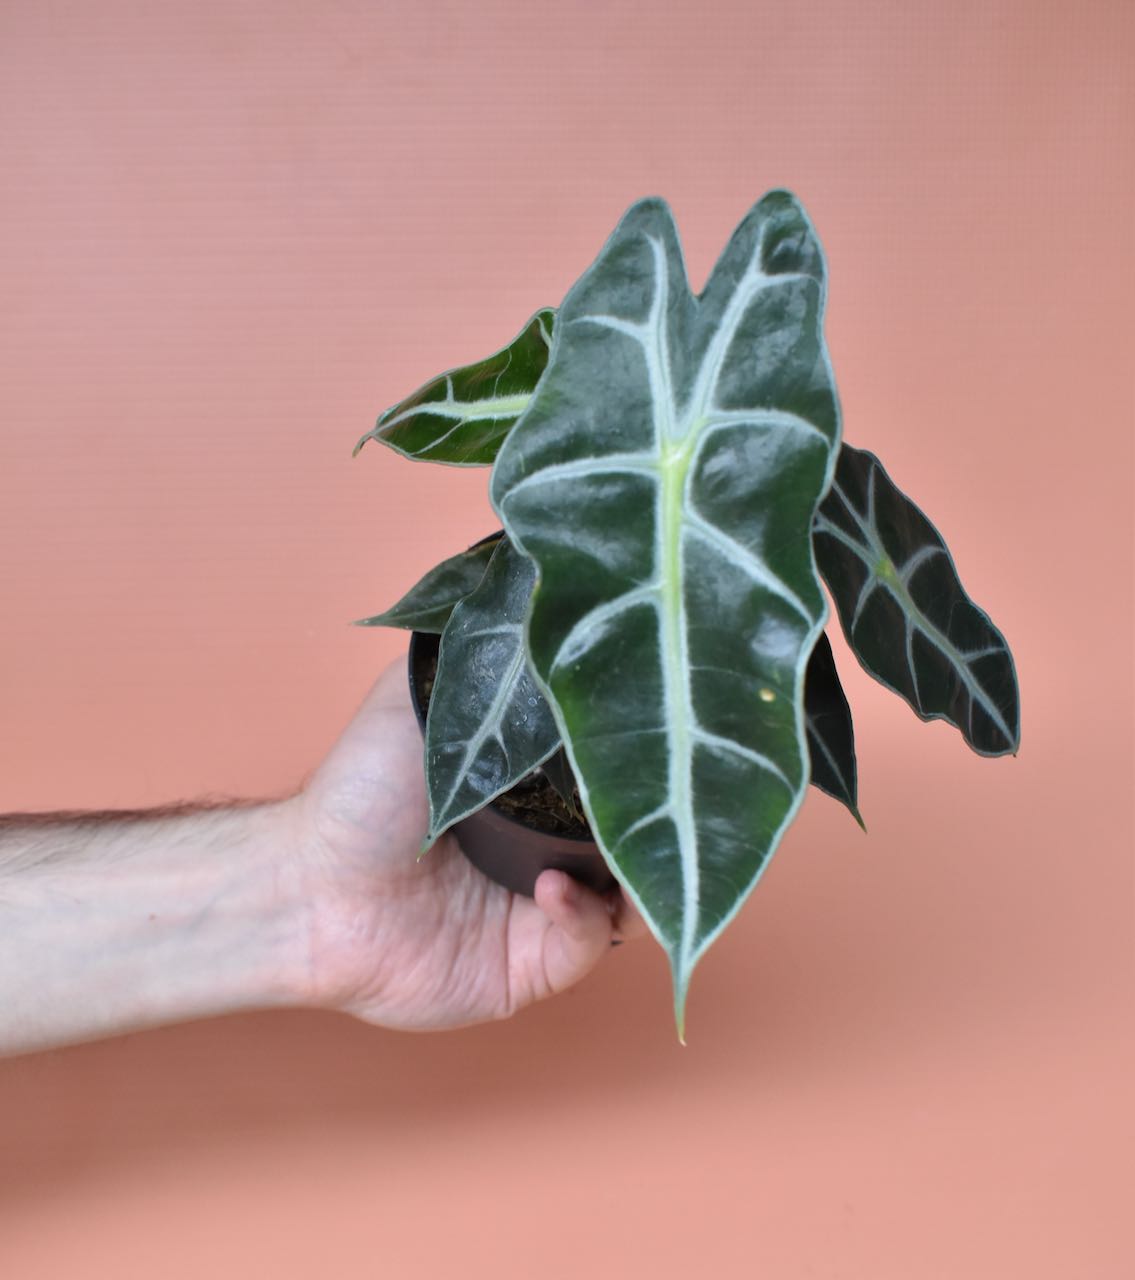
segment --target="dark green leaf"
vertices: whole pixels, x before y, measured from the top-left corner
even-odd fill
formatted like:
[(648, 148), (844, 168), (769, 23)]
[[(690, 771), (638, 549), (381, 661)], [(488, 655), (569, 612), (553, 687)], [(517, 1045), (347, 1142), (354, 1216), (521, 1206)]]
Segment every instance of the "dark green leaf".
[(550, 709), (529, 668), (524, 647), (523, 623), (534, 581), (535, 565), (504, 539), (495, 550), (480, 585), (456, 605), (442, 634), (437, 671), (427, 717), (425, 750), (427, 787), (430, 810), (429, 844), (455, 822), (484, 806), (545, 760), (558, 745), (558, 732)]
[(740, 907), (800, 804), (809, 777), (803, 706), (804, 670), (826, 612), (809, 545), (812, 516), (831, 478), (840, 419), (821, 331), (825, 265), (808, 219), (791, 194), (774, 191), (739, 226), (700, 297), (691, 294), (671, 213), (661, 200), (634, 205), (558, 312), (555, 350), (531, 403), (505, 442), (493, 470), (492, 495), (509, 535), (537, 562), (540, 573), (527, 638), (535, 669), (550, 692), (588, 819), (607, 860), (670, 957), (680, 1033), (689, 978), (698, 959)]
[(477, 363), (442, 374), (402, 401), (383, 412), (374, 428), (360, 439), (353, 450), (356, 455), (368, 439), (376, 439), (408, 457), (454, 465), (491, 465), (502, 441), (528, 403), (545, 368), (552, 339), (553, 309), (539, 311), (507, 347)]
[(1013, 660), (1002, 634), (964, 592), (945, 542), (921, 510), (894, 486), (874, 454), (842, 445), (835, 480), (815, 519), (814, 542), (819, 567), (832, 592), (848, 642), (865, 670), (905, 699), (923, 720), (942, 718), (957, 727), (974, 750), (984, 756), (1016, 752), (1019, 742), (1019, 696)]
[(839, 679), (833, 652), (826, 633), (821, 633), (810, 657), (805, 675), (804, 710), (813, 784), (845, 805), (862, 829), (866, 830), (858, 808), (856, 763), (853, 728), (850, 709)]
[(541, 766), (542, 771), (572, 814), (582, 819), (577, 800), (577, 783), (562, 745)]
[(437, 634), (443, 631), (455, 605), (474, 590), (481, 582), (499, 539), (495, 538), (476, 545), (442, 562), (429, 571), (413, 588), (394, 605), (383, 613), (355, 621), (354, 626), (386, 626)]

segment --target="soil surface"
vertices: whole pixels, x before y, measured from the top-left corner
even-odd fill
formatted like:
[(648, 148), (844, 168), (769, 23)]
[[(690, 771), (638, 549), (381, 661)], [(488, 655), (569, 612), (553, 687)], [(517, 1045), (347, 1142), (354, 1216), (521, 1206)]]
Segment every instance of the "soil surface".
[[(591, 830), (583, 815), (578, 789), (574, 793), (573, 800), (578, 813), (572, 811), (541, 769), (538, 768), (522, 778), (514, 787), (491, 802), (492, 806), (507, 816), (535, 830), (569, 838), (592, 838)], [(431, 697), (437, 668), (437, 654), (435, 649), (424, 664), (419, 677), (420, 687), (427, 706)]]

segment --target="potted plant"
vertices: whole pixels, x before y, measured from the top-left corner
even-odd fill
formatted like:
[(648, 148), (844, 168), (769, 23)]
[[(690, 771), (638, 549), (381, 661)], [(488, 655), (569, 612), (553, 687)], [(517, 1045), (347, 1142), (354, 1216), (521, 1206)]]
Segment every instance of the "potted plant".
[[(812, 783), (841, 801), (859, 823), (852, 721), (826, 637), (825, 581), (852, 652), (871, 675), (904, 698), (922, 719), (947, 719), (980, 755), (1016, 754), (1020, 705), (1013, 661), (1003, 636), (964, 591), (942, 537), (870, 454), (843, 442), (836, 389), (822, 331), (827, 274), (810, 220), (793, 194), (773, 190), (739, 224), (700, 295), (691, 292), (672, 214), (658, 198), (636, 202), (556, 311), (540, 311), (508, 346), (478, 363), (446, 372), (382, 414), (354, 451), (373, 438), (411, 458), (456, 465), (492, 465), (491, 497), (504, 531), (436, 567), (392, 608), (361, 623), (407, 627), (433, 640), (437, 671), (413, 674), (424, 718), (430, 844), (444, 831), (527, 787), (580, 819), (576, 836), (593, 837), (603, 866), (620, 883), (670, 957), (679, 1037), (691, 971), (751, 891)], [(428, 645), (416, 638), (412, 656), (429, 664)]]

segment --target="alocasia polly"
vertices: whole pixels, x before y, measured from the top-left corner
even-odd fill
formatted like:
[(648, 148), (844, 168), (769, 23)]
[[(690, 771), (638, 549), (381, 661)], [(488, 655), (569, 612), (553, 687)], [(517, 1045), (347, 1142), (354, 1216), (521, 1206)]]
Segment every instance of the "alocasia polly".
[(441, 632), (441, 653), (425, 737), (432, 838), (540, 765), (569, 804), (576, 785), (590, 827), (606, 861), (669, 955), (680, 1036), (690, 973), (755, 885), (811, 782), (844, 803), (859, 823), (853, 725), (826, 635), (821, 575), (832, 595), (849, 645), (864, 668), (926, 718), (945, 718), (983, 755), (1017, 751), (1020, 709), (1013, 660), (1001, 634), (963, 591), (949, 552), (928, 518), (892, 484), (875, 457), (842, 443), (837, 395), (822, 334), (827, 272), (818, 239), (794, 195), (774, 190), (738, 226), (700, 295), (691, 292), (671, 211), (657, 198), (634, 204), (556, 312), (540, 311), (508, 347), (475, 364), (443, 374), (383, 414), (368, 436), (414, 458), (459, 465), (492, 465), (491, 493), (506, 535), (444, 561), (388, 611), (361, 623)]

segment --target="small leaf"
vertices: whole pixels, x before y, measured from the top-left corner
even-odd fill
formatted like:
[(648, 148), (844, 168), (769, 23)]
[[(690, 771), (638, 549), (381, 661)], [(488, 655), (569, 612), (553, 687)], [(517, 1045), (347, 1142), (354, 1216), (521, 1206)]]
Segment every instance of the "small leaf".
[(546, 366), (551, 345), (554, 310), (545, 309), (537, 313), (509, 345), (480, 362), (442, 374), (382, 414), (374, 428), (360, 439), (352, 453), (357, 454), (367, 440), (374, 438), (410, 458), (464, 466), (492, 464), (502, 441), (527, 405)]
[(443, 631), (453, 609), (459, 601), (474, 591), (481, 582), (501, 535), (500, 534), (442, 562), (431, 570), (394, 605), (383, 613), (356, 621), (351, 625), (366, 626), (386, 626), (437, 634)]
[(964, 591), (944, 540), (920, 509), (893, 484), (875, 455), (843, 444), (833, 483), (814, 520), (813, 539), (818, 565), (831, 590), (849, 644), (866, 671), (903, 698), (923, 720), (942, 718), (957, 727), (973, 750), (989, 757), (1016, 751), (1019, 743), (1019, 694), (1012, 656), (1002, 634)]
[(830, 642), (825, 633), (821, 633), (811, 654), (805, 676), (804, 702), (805, 720), (811, 765), (811, 783), (845, 805), (862, 829), (866, 828), (858, 808), (857, 791), (857, 773), (852, 719), (848, 703), (840, 682)]
[(428, 842), (432, 844), (445, 829), (500, 795), (547, 758), (558, 746), (559, 734), (550, 709), (529, 668), (524, 643), (523, 624), (535, 577), (535, 565), (507, 540), (499, 542), (479, 587), (456, 605), (442, 634), (437, 671), (427, 717), (425, 751), (430, 815)]
[(585, 820), (577, 802), (577, 783), (562, 745), (541, 766), (542, 771), (574, 817)]

